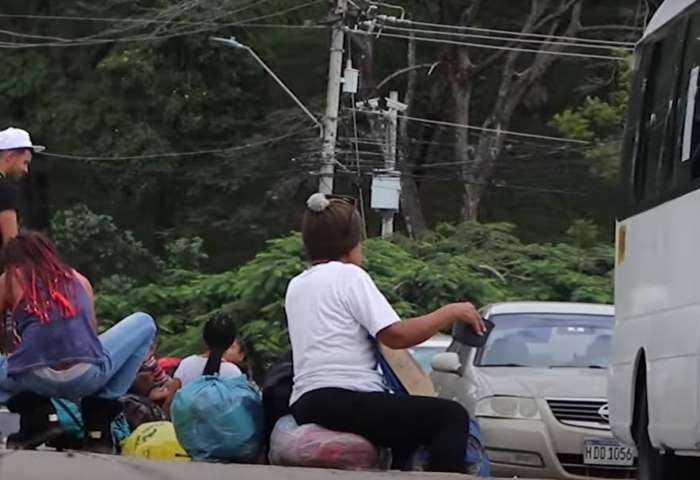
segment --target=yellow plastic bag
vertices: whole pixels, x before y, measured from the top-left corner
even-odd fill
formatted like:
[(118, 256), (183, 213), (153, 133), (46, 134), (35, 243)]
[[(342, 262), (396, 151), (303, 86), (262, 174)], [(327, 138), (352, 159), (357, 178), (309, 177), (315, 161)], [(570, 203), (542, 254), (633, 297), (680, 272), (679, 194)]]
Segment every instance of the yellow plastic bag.
[(174, 428), (171, 422), (161, 421), (163, 422), (151, 422), (140, 425), (122, 444), (122, 455), (151, 459), (149, 460), (162, 460), (186, 462), (190, 460), (186, 452), (181, 446), (177, 440)]

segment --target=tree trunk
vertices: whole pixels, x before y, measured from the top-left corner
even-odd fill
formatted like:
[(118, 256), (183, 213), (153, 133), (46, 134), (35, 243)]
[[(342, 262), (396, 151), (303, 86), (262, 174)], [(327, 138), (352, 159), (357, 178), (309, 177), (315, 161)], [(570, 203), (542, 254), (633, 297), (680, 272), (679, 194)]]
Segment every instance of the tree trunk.
[[(408, 131), (408, 120), (400, 117), (397, 163), (401, 176), (401, 188), (400, 207), (408, 235), (412, 238), (416, 238), (427, 230), (427, 225), (423, 213), (417, 184), (412, 174), (412, 170), (408, 164), (410, 148), (410, 141)], [(416, 88), (417, 72), (415, 69), (409, 72), (406, 94), (403, 101), (408, 105), (405, 115), (410, 117)], [(409, 40), (407, 57), (408, 61), (408, 67), (413, 67), (416, 63), (416, 55), (415, 40)]]
[(481, 199), (484, 189), (482, 185), (470, 184), (465, 184), (464, 187), (463, 200), (462, 221), (477, 221)]
[[(461, 216), (462, 220), (475, 220), (478, 213), (479, 200), (483, 188), (475, 178), (474, 151), (470, 143), (469, 129), (459, 127), (455, 132), (455, 158), (458, 163), (459, 176), (464, 188), (463, 197), (463, 204)], [(449, 66), (451, 89), (452, 96), (454, 103), (454, 123), (467, 126), (470, 122), (470, 113), (472, 92), (471, 75), (471, 64), (468, 50), (464, 48), (456, 48), (451, 51)]]
[[(481, 131), (476, 148), (471, 147), (468, 128), (457, 128), (456, 133), (456, 157), (460, 165), (460, 178), (463, 183), (463, 197), (462, 220), (469, 221), (477, 220), (482, 197), (486, 187), (492, 183), (495, 166), (503, 148), (506, 135), (502, 130), (507, 130), (515, 111), (529, 90), (543, 77), (557, 58), (547, 52), (561, 52), (565, 47), (560, 43), (544, 43), (525, 70), (517, 69), (522, 63), (521, 53), (515, 50), (508, 53), (498, 52), (476, 66), (471, 63), (468, 49), (463, 47), (453, 49), (450, 56), (450, 81), (455, 102), (455, 123), (470, 126), (471, 76), (505, 56), (497, 97), (490, 113), (482, 124), (483, 128), (497, 131), (490, 133)], [(553, 9), (552, 0), (531, 0), (530, 13), (521, 30), (525, 34), (546, 30), (550, 36), (558, 32), (563, 19), (568, 16), (568, 25), (563, 34), (570, 37), (575, 36), (580, 26), (582, 0), (560, 0)], [(467, 16), (470, 20), (478, 10), (478, 2), (474, 2), (475, 7)]]

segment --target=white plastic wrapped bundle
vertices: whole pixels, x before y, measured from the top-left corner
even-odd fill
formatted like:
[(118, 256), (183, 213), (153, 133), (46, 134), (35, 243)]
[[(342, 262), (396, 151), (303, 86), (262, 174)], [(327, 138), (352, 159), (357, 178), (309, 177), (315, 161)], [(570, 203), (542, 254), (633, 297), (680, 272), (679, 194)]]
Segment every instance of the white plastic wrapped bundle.
[(269, 459), (271, 464), (276, 465), (359, 470), (380, 468), (381, 458), (379, 450), (366, 439), (356, 434), (331, 431), (314, 424), (310, 424), (299, 426), (290, 414), (279, 419), (272, 432), (270, 442)]

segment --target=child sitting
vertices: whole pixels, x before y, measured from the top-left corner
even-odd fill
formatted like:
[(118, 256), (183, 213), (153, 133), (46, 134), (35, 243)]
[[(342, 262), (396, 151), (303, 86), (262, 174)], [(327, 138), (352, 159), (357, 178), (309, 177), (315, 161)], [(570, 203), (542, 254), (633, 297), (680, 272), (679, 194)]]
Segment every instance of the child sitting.
[(131, 392), (146, 398), (161, 405), (163, 405), (174, 391), (178, 388), (177, 382), (161, 368), (160, 364), (155, 354), (157, 343), (157, 337), (151, 345), (147, 356), (140, 368), (136, 379), (130, 390)]
[[(236, 340), (236, 331), (233, 319), (229, 316), (220, 312), (211, 315), (205, 325), (203, 332), (203, 339), (208, 349), (205, 353), (188, 357), (182, 360), (174, 375), (179, 382), (183, 386), (203, 375), (203, 371), (219, 371), (218, 375), (223, 378), (241, 376), (242, 372), (235, 364), (226, 361), (226, 353), (234, 344)], [(220, 366), (220, 368), (212, 368)]]

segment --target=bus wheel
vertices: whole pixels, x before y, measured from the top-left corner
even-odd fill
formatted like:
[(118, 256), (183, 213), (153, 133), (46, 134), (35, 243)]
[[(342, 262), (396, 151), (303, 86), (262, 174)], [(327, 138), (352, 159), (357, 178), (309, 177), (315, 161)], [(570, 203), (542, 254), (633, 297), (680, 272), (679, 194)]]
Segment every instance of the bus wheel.
[(638, 415), (634, 433), (638, 452), (638, 465), (637, 480), (662, 480), (674, 478), (672, 470), (674, 457), (669, 454), (663, 455), (656, 449), (651, 444), (648, 432), (649, 418), (647, 394), (645, 386), (643, 386), (638, 393), (637, 401)]

